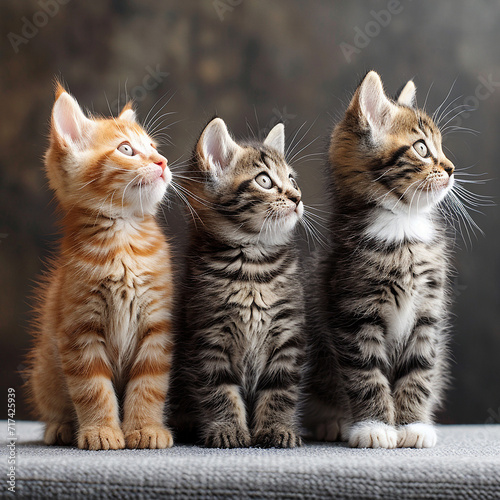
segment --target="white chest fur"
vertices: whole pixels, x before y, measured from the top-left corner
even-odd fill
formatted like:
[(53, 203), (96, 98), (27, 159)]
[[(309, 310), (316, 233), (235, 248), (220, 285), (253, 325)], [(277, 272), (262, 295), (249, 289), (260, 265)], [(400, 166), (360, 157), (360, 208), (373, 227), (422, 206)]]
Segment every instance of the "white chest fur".
[(387, 243), (398, 243), (405, 240), (416, 241), (427, 243), (431, 241), (434, 235), (434, 227), (429, 215), (425, 213), (421, 214), (395, 213), (384, 208), (380, 208), (375, 211), (367, 228), (365, 234), (368, 236)]

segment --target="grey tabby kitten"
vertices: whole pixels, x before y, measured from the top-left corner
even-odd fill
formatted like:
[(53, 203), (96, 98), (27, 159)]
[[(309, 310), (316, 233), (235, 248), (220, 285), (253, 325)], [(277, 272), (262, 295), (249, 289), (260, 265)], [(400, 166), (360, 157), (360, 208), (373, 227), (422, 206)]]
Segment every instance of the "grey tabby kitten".
[(335, 440), (341, 437), (354, 447), (433, 447), (437, 441), (432, 416), (440, 403), (447, 378), (446, 346), (447, 342), (448, 295), (446, 288), (449, 254), (449, 243), (436, 207), (450, 191), (454, 182), (454, 166), (443, 153), (440, 132), (430, 117), (414, 106), (416, 89), (412, 81), (408, 82), (395, 102), (387, 98), (378, 74), (370, 71), (356, 91), (342, 121), (334, 128), (329, 151), (332, 202), (330, 248), (322, 253), (317, 263), (310, 321), (310, 362), (307, 386), (308, 397), (305, 422), (318, 439)]
[(293, 447), (302, 444), (297, 430), (296, 407), (304, 357), (303, 299), (297, 255), (292, 239), (294, 229), (303, 212), (301, 193), (295, 180), (295, 173), (284, 159), (284, 127), (280, 123), (272, 129), (263, 143), (252, 142), (237, 144), (231, 137), (223, 121), (216, 117), (206, 127), (199, 138), (184, 189), (194, 213), (191, 221), (183, 292), (179, 307), (182, 315), (174, 358), (171, 421), (178, 433), (197, 433), (207, 447), (229, 448), (255, 445), (265, 447)]

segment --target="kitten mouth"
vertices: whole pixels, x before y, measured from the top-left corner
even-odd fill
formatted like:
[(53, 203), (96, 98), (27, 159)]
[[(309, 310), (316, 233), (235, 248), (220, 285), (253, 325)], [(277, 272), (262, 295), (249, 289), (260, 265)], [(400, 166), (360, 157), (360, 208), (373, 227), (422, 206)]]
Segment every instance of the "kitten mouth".
[(170, 173), (167, 168), (163, 169), (160, 168), (153, 171), (144, 172), (143, 176), (139, 181), (134, 184), (134, 187), (137, 187), (153, 185), (161, 181), (167, 185), (170, 181), (169, 177)]
[(297, 214), (298, 216), (297, 207), (291, 207), (284, 210), (280, 213), (280, 217), (283, 218), (287, 218), (293, 215), (293, 214)]
[(292, 215), (296, 215), (299, 219), (302, 215), (303, 211), (303, 205), (301, 201), (298, 203), (288, 204), (285, 206), (279, 208), (279, 213), (278, 217), (283, 218), (288, 218), (292, 216)]
[(167, 181), (162, 174), (158, 176), (154, 178), (144, 179), (142, 179), (133, 185), (135, 186), (133, 187), (140, 187), (149, 186), (155, 184), (159, 182), (167, 183)]
[(134, 185), (135, 188), (150, 186), (157, 183), (158, 182), (163, 179), (160, 176), (159, 178), (152, 180), (142, 180), (135, 184)]
[(429, 191), (442, 190), (446, 189), (452, 185), (452, 182), (450, 177), (447, 178), (433, 179), (432, 179), (425, 183), (424, 188), (425, 191)]

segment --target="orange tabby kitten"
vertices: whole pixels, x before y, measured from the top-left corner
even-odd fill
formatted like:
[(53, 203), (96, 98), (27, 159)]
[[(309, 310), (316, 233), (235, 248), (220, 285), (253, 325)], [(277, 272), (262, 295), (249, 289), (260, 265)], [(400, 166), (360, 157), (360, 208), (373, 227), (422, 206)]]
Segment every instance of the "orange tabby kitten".
[(87, 118), (74, 98), (58, 83), (51, 121), (50, 144), (45, 160), (47, 175), (63, 213), (61, 245), (45, 283), (39, 291), (38, 317), (35, 344), (30, 354), (29, 389), (40, 418), (46, 425), (44, 440), (48, 444), (69, 444), (75, 441), (82, 449), (165, 448), (173, 445), (172, 434), (163, 426), (163, 406), (168, 386), (172, 344), (171, 327), (172, 287), (169, 248), (154, 216), (171, 178), (166, 159), (156, 151), (153, 141), (136, 121), (134, 112), (128, 103), (117, 119)]

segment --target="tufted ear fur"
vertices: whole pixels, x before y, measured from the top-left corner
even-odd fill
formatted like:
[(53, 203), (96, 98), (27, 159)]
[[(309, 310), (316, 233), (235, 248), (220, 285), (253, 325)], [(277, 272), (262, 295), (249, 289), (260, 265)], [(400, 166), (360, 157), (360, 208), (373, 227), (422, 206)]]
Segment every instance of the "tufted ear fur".
[(348, 110), (356, 112), (362, 118), (361, 123), (369, 127), (372, 133), (373, 139), (377, 142), (380, 136), (384, 134), (392, 122), (397, 110), (397, 108), (385, 94), (380, 76), (374, 71), (370, 71), (365, 77), (359, 86), (349, 106)]
[(403, 88), (399, 94), (397, 101), (398, 103), (409, 107), (415, 107), (416, 91), (416, 87), (413, 81), (409, 80)]
[(264, 145), (268, 146), (278, 151), (283, 157), (285, 153), (285, 141), (284, 126), (281, 122), (273, 127), (264, 141)]
[(132, 105), (132, 102), (129, 101), (123, 108), (118, 118), (136, 123), (137, 123), (137, 117)]
[(224, 169), (228, 167), (234, 156), (241, 148), (232, 138), (223, 120), (217, 117), (212, 120), (204, 129), (197, 144), (197, 151), (202, 161), (202, 168), (218, 176)]
[(70, 95), (59, 83), (57, 83), (56, 94), (56, 99), (52, 110), (51, 133), (51, 137), (53, 141), (63, 147), (66, 146), (79, 148), (86, 144), (89, 138), (94, 125), (93, 121), (86, 117), (75, 98)]

